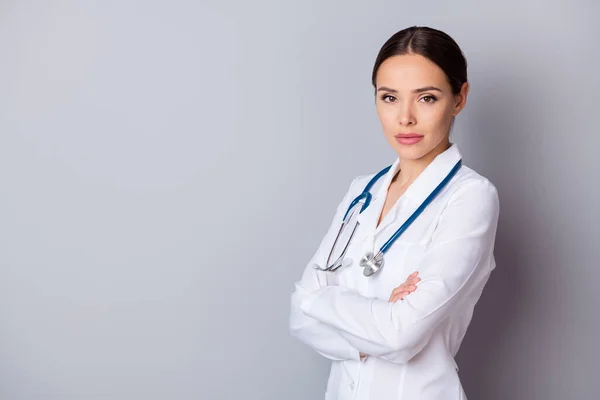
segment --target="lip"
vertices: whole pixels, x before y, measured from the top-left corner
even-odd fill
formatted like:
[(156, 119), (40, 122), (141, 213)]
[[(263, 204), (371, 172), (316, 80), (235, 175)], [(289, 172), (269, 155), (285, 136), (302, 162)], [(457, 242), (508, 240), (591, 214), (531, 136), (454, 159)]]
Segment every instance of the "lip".
[(410, 145), (415, 144), (419, 142), (423, 139), (424, 135), (422, 135), (414, 133), (400, 133), (396, 135), (395, 136), (396, 140), (401, 144), (406, 145)]

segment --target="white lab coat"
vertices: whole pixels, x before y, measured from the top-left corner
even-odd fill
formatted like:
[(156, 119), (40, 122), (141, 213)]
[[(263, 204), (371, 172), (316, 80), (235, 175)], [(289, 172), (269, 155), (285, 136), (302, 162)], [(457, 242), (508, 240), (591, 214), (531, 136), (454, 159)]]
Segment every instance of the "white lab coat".
[[(454, 359), (470, 322), (474, 307), (495, 265), (493, 253), (499, 210), (497, 189), (490, 181), (464, 165), (435, 199), (384, 255), (385, 265), (379, 273), (369, 278), (364, 276), (358, 262), (367, 251), (376, 252), (446, 176), (461, 157), (457, 144), (452, 144), (450, 148), (436, 157), (408, 188), (376, 228), (392, 177), (398, 172), (399, 158), (394, 162), (389, 172), (380, 179), (371, 190), (373, 197), (370, 206), (358, 217), (360, 223), (347, 254), (355, 262), (350, 266), (342, 267), (334, 273), (315, 270), (313, 264), (324, 265), (349, 203), (360, 193), (374, 174), (355, 178), (338, 207), (331, 225), (316, 252), (306, 266), (301, 280), (296, 283), (291, 299), (290, 331), (293, 335), (332, 362), (325, 396), (326, 400), (445, 400), (466, 399), (458, 374), (458, 368)], [(419, 270), (420, 281), (415, 292), (394, 303), (388, 302), (392, 290), (405, 281), (408, 275)], [(364, 361), (360, 361), (359, 352), (369, 355)]]

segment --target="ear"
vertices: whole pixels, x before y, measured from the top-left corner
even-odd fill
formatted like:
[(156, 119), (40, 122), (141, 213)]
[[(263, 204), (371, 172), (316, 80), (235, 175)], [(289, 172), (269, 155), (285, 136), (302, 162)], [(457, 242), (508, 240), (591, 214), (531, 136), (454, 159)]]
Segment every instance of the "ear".
[(462, 85), (460, 92), (456, 95), (455, 96), (455, 104), (453, 112), (453, 116), (455, 116), (459, 114), (462, 110), (465, 107), (469, 90), (469, 84), (470, 83), (466, 82)]

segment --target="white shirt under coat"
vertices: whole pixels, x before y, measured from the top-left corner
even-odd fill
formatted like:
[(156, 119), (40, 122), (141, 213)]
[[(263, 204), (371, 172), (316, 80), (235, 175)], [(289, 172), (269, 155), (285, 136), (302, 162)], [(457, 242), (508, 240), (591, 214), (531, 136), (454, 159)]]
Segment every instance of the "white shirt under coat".
[[(315, 270), (313, 264), (324, 265), (344, 215), (351, 201), (360, 194), (374, 174), (356, 177), (338, 207), (330, 227), (308, 264), (291, 297), (290, 329), (293, 335), (332, 362), (325, 398), (329, 400), (442, 400), (467, 399), (459, 379), (457, 366), (454, 359), (470, 322), (474, 308), (495, 265), (493, 252), (499, 212), (498, 192), (491, 182), (463, 164), (459, 171), (426, 209), (384, 254), (385, 263), (380, 272), (369, 278), (364, 276), (358, 262), (366, 252), (376, 252), (415, 210), (447, 175), (461, 157), (457, 144), (453, 144), (446, 151), (436, 157), (408, 188), (376, 228), (392, 178), (399, 169), (399, 158), (371, 190), (373, 196), (371, 204), (358, 218), (360, 223), (346, 255), (355, 262), (332, 273)], [(392, 290), (404, 282), (410, 273), (418, 270), (420, 279), (416, 290), (400, 301), (388, 302)], [(370, 355), (364, 361), (360, 361), (359, 352)]]

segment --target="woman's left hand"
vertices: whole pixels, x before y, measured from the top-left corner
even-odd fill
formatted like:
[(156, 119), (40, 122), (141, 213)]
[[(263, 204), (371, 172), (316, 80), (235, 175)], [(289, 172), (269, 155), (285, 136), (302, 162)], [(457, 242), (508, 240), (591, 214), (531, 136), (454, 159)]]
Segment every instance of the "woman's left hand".
[[(403, 298), (417, 289), (416, 283), (420, 281), (420, 279), (418, 276), (418, 271), (416, 271), (410, 275), (405, 282), (393, 290), (389, 300), (389, 302), (394, 302), (398, 300), (402, 300)], [(363, 361), (369, 356), (367, 354), (360, 352), (360, 360)]]
[(404, 283), (397, 287), (393, 290), (390, 297), (389, 302), (394, 302), (398, 300), (403, 300), (405, 296), (413, 292), (417, 289), (416, 283), (420, 281), (420, 279), (418, 276), (418, 271), (416, 271), (410, 275)]

